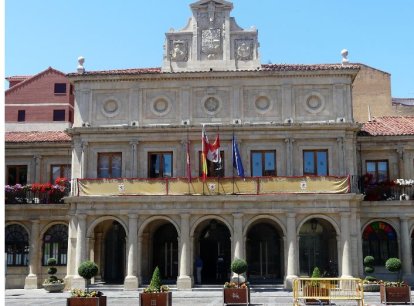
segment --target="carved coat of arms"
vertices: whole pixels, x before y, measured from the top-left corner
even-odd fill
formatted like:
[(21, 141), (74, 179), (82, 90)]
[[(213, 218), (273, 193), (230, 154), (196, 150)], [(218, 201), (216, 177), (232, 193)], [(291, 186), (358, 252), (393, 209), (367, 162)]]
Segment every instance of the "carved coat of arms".
[(207, 29), (202, 31), (202, 49), (201, 51), (205, 54), (207, 54), (208, 58), (213, 58), (218, 54), (221, 52), (221, 30), (216, 28), (212, 28), (214, 29)]

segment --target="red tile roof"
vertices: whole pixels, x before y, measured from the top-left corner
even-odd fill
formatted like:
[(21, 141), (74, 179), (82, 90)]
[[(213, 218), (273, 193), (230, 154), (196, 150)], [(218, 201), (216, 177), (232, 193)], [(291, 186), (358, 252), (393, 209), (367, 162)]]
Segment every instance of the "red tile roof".
[(71, 142), (71, 137), (64, 132), (58, 131), (53, 131), (41, 132), (36, 131), (32, 132), (5, 132), (5, 142), (14, 143), (24, 143), (45, 142)]
[[(261, 65), (261, 69), (256, 70), (258, 71), (301, 71), (342, 70), (351, 70), (360, 68), (360, 64), (349, 64), (345, 65), (339, 64), (311, 64), (307, 65), (303, 64), (267, 64)], [(131, 75), (154, 74), (172, 74), (169, 72), (162, 72), (160, 67), (153, 68), (145, 68), (123, 69), (113, 70), (91, 71), (86, 71), (83, 73), (69, 73), (68, 76), (91, 75)], [(192, 71), (188, 73), (197, 73), (197, 71)], [(179, 72), (181, 74), (185, 72)]]
[[(14, 86), (10, 88), (5, 91), (5, 95), (7, 95), (19, 88), (37, 79), (43, 75), (49, 72), (52, 72), (60, 74), (64, 76), (66, 75), (62, 72), (55, 69), (51, 67), (48, 67), (47, 69), (35, 75), (29, 77), (20, 82)], [(10, 79), (8, 78), (5, 79), (8, 79), (10, 82)], [(10, 78), (14, 78), (15, 77), (10, 77)]]
[(377, 136), (385, 136), (410, 135), (414, 135), (414, 116), (386, 116), (382, 117), (379, 117), (365, 123), (361, 131), (366, 135)]

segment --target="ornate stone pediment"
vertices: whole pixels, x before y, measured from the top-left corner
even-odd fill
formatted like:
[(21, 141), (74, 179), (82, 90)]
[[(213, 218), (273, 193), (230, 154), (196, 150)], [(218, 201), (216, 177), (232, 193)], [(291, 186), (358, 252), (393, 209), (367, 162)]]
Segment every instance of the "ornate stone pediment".
[(201, 0), (190, 5), (193, 15), (186, 27), (181, 30), (171, 30), (165, 34), (167, 38), (165, 49), (163, 71), (174, 72), (197, 71), (216, 71), (235, 70), (239, 69), (246, 70), (256, 70), (260, 65), (258, 49), (257, 29), (253, 28), (246, 30), (237, 25), (233, 17), (229, 17), (234, 5), (230, 2), (221, 0)]

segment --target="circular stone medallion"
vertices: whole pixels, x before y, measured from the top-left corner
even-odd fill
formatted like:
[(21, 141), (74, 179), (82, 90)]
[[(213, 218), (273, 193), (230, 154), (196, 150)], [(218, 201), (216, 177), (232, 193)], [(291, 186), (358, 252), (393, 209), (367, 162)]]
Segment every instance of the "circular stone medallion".
[(105, 101), (102, 106), (102, 113), (107, 117), (112, 117), (116, 116), (119, 112), (119, 102), (114, 99), (109, 99)]

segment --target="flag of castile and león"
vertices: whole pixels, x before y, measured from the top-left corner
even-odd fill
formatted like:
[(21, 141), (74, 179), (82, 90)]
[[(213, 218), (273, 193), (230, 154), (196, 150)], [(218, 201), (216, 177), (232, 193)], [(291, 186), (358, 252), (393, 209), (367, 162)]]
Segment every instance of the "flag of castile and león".
[(209, 160), (212, 162), (216, 163), (220, 163), (221, 162), (221, 158), (219, 149), (220, 147), (220, 143), (219, 134), (217, 134), (217, 136), (214, 142), (215, 143), (210, 144), (208, 140), (208, 138), (205, 131), (205, 127), (203, 125), (202, 134), (202, 154), (201, 158), (202, 160), (202, 177), (203, 181), (205, 181), (207, 177), (208, 173), (207, 160)]

